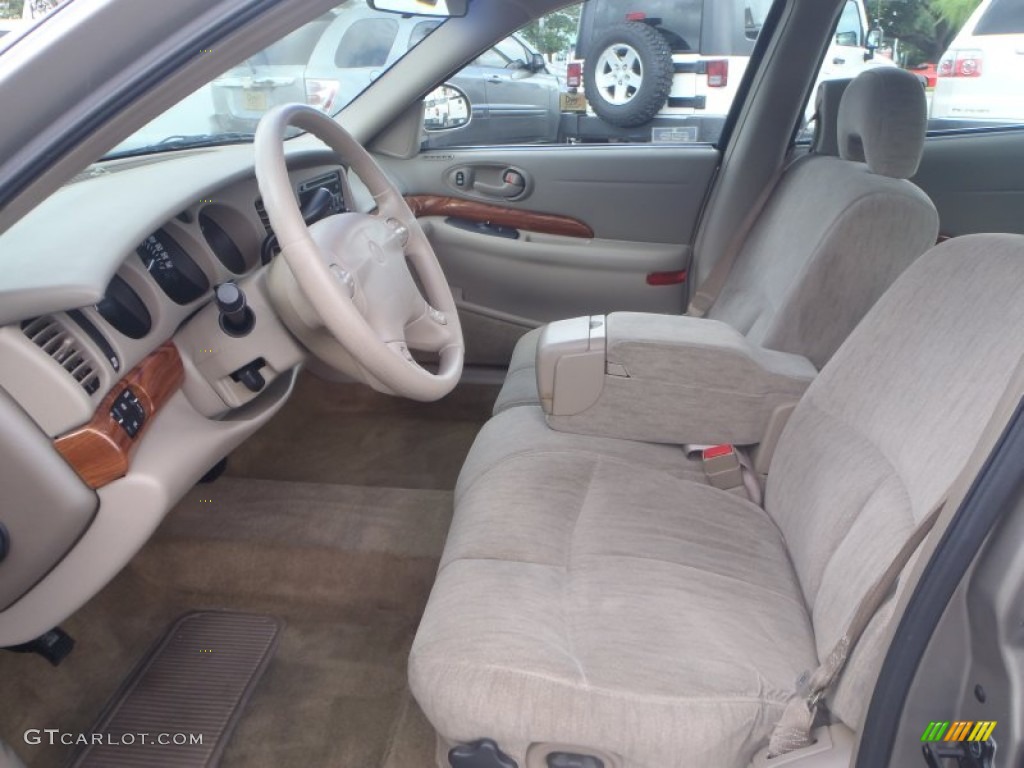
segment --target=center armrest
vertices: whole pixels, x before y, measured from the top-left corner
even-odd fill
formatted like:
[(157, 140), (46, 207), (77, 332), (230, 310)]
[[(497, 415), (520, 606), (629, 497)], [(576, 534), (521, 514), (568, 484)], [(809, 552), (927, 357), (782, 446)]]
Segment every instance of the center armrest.
[(761, 442), (777, 412), (789, 412), (818, 372), (805, 357), (758, 348), (732, 327), (718, 321), (682, 316), (630, 313), (617, 313), (550, 323), (542, 334), (537, 355), (538, 388), (549, 425), (561, 431), (625, 438), (647, 442), (750, 445)]

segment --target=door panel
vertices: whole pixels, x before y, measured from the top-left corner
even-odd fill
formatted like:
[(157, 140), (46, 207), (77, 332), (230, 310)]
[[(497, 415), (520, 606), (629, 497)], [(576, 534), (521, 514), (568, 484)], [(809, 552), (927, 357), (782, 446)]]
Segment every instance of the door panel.
[[(652, 286), (647, 278), (654, 273), (680, 273), (689, 267), (694, 228), (719, 158), (718, 150), (706, 145), (665, 147), (564, 145), (540, 147), (499, 147), (430, 151), (409, 159), (380, 158), (381, 163), (404, 191), (421, 220), (456, 295), (467, 340), (467, 364), (497, 366), (506, 365), (515, 342), (524, 331), (554, 319), (624, 310), (680, 314), (686, 303), (687, 285), (669, 277)], [(521, 190), (510, 200), (508, 187), (501, 183), (504, 170), (515, 170)]]
[(1024, 126), (999, 131), (983, 131), (932, 136), (927, 139), (918, 173), (912, 180), (926, 192), (935, 204), (940, 216), (940, 232), (948, 237), (980, 232), (1007, 232), (1024, 234), (1024, 218), (1020, 215), (1024, 208)]

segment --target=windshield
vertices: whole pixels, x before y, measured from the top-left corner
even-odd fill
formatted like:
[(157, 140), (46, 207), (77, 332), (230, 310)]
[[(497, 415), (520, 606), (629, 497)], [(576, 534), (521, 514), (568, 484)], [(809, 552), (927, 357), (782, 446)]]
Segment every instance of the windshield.
[(440, 24), (440, 20), (425, 21), (420, 17), (410, 17), (374, 11), (362, 0), (349, 0), (289, 34), (213, 79), (120, 143), (105, 158), (211, 145), (250, 142), (262, 115), (277, 105), (296, 102), (308, 104), (334, 116)]

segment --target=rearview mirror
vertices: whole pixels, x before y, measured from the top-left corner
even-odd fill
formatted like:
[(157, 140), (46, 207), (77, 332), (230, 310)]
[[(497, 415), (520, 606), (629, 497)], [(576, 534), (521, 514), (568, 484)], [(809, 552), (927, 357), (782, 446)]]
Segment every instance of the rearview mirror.
[(468, 7), (468, 0), (367, 0), (367, 4), (373, 9), (384, 12), (401, 14), (407, 16), (450, 17), (460, 17), (466, 15)]

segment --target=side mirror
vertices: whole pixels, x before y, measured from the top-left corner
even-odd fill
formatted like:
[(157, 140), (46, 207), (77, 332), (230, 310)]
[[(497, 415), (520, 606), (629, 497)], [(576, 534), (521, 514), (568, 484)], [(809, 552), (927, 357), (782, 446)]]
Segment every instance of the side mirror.
[(468, 97), (462, 90), (448, 84), (437, 87), (425, 97), (424, 129), (429, 133), (450, 130), (464, 127), (469, 124), (472, 118), (472, 108)]
[(838, 46), (849, 47), (854, 47), (858, 45), (858, 35), (856, 31), (844, 31), (836, 34), (835, 41)]
[(880, 29), (874, 28), (868, 32), (865, 43), (866, 50), (864, 54), (864, 60), (869, 61), (873, 59), (876, 51), (882, 43), (882, 33)]
[(535, 73), (546, 71), (546, 62), (544, 56), (538, 53), (533, 53), (530, 57), (528, 64), (530, 71)]

